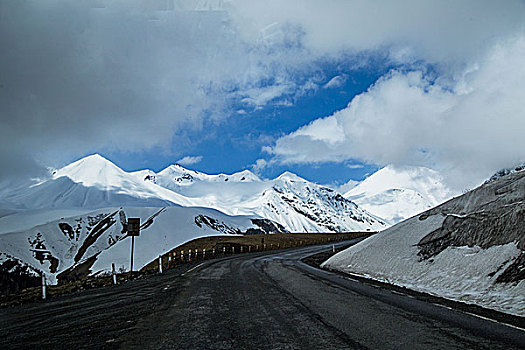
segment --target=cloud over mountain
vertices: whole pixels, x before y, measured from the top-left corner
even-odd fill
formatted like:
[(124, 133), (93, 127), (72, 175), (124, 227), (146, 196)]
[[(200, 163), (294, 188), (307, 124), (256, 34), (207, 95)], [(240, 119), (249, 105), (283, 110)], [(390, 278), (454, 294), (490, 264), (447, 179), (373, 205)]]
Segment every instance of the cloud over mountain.
[(436, 2), (405, 1), (401, 3), (383, 3), (335, 1), (216, 1), (210, 0), (153, 2), (149, 1), (73, 2), (56, 0), (52, 1), (3, 2), (0, 6), (0, 65), (1, 69), (0, 96), (1, 139), (0, 160), (4, 165), (0, 173), (0, 179), (35, 170), (37, 163), (60, 165), (76, 157), (101, 150), (141, 151), (159, 147), (170, 150), (174, 139), (185, 138), (179, 130), (187, 128), (199, 129), (205, 120), (223, 120), (232, 114), (233, 104), (256, 108), (269, 103), (291, 104), (288, 99), (278, 100), (289, 94), (300, 96), (303, 91), (315, 91), (317, 84), (325, 84), (330, 77), (316, 83), (304, 76), (316, 74), (323, 62), (340, 62), (348, 66), (362, 66), (368, 56), (380, 52), (394, 63), (430, 62), (441, 70), (457, 70), (484, 52), (485, 48), (523, 27), (523, 2), (510, 0), (504, 5), (488, 1)]
[(519, 35), (495, 45), (483, 56), (474, 61), (459, 74), (447, 77), (416, 70), (407, 72), (394, 70), (380, 79), (365, 92), (353, 98), (347, 107), (327, 117), (318, 119), (292, 133), (277, 140), (273, 147), (267, 148), (279, 162), (291, 163), (337, 161), (348, 159), (357, 159), (376, 164), (409, 164), (430, 165), (448, 173), (448, 180), (457, 186), (471, 186), (480, 182), (496, 169), (515, 164), (525, 159), (525, 140), (520, 136), (525, 127), (525, 110), (521, 96), (525, 96), (525, 67), (522, 62), (525, 52), (525, 35)]

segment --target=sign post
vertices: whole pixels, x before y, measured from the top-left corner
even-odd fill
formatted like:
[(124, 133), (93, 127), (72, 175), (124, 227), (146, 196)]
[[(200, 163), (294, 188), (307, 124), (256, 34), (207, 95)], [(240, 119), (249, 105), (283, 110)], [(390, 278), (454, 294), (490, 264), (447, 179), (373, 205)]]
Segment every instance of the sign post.
[(132, 274), (133, 270), (133, 266), (134, 244), (134, 240), (135, 236), (139, 236), (140, 232), (140, 218), (128, 218), (127, 226), (128, 236), (131, 236), (132, 240), (131, 241), (131, 257), (130, 270), (130, 274)]

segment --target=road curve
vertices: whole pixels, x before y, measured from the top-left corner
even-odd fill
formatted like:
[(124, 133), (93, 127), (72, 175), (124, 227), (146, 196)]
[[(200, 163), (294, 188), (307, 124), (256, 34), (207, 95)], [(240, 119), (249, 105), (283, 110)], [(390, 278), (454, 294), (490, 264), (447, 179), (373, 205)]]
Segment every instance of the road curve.
[(525, 342), (525, 331), (431, 303), (387, 289), (364, 283), (333, 273), (313, 268), (301, 262), (303, 257), (329, 249), (332, 245), (325, 245), (272, 252), (247, 254), (207, 261), (201, 264), (170, 271), (166, 274), (45, 302), (0, 310), (0, 348), (25, 348), (33, 346), (47, 348), (114, 348), (135, 349), (154, 348), (171, 349), (463, 349), (523, 349)]

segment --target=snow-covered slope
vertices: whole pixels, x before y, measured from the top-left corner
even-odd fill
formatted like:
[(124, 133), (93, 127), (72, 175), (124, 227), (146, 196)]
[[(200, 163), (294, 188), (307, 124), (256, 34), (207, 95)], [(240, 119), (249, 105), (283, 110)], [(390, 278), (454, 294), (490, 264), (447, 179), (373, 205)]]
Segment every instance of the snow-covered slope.
[(176, 165), (168, 168), (159, 173), (156, 178), (157, 183), (187, 197), (203, 206), (215, 208), (231, 215), (258, 215), (278, 222), (293, 232), (312, 232), (370, 230), (379, 230), (386, 227), (384, 220), (365, 211), (333, 190), (308, 181), (288, 171), (273, 180), (263, 181), (247, 170), (242, 172), (230, 175), (208, 175), (185, 169)]
[(164, 206), (177, 204), (188, 206), (195, 204), (183, 196), (168, 190), (149, 181), (145, 181), (134, 173), (125, 172), (106, 159), (98, 155), (92, 155), (75, 162), (55, 172), (50, 180), (10, 190), (4, 188), (0, 195), (4, 203), (9, 203), (11, 209), (76, 208), (99, 208), (109, 206)]
[(390, 165), (381, 169), (344, 194), (344, 197), (353, 201), (370, 212), (384, 219), (393, 224), (433, 207), (452, 197), (455, 193), (444, 185), (443, 179), (439, 173), (431, 169), (423, 167), (395, 167)]
[[(138, 270), (159, 255), (192, 239), (209, 235), (240, 234), (250, 228), (266, 230), (273, 227), (275, 232), (279, 231), (278, 226), (266, 221), (264, 227), (259, 226), (260, 221), (258, 217), (237, 216), (233, 217), (212, 209), (202, 208), (167, 207), (163, 208), (115, 207), (99, 209), (79, 215), (57, 219), (53, 219), (57, 213), (53, 210), (49, 210), (47, 219), (45, 210), (41, 210), (38, 215), (42, 220), (43, 224), (16, 232), (0, 234), (0, 264), (7, 260), (16, 261), (31, 268), (35, 272), (44, 272), (52, 284), (56, 281), (56, 276), (74, 266), (86, 263), (92, 273), (110, 271), (112, 262), (116, 264), (117, 268), (125, 271), (129, 270), (129, 262), (130, 244), (124, 224), (128, 217), (141, 217), (141, 235), (136, 238), (134, 265)], [(23, 219), (24, 213), (18, 213), (18, 219)], [(35, 213), (27, 213), (30, 219)]]
[(326, 262), (324, 266), (352, 273), (465, 302), (476, 304), (525, 317), (525, 171), (520, 171), (497, 179), (463, 195), (385, 230), (334, 256)]
[(22, 188), (0, 190), (1, 203), (9, 203), (9, 209), (42, 209), (55, 208), (59, 209), (86, 208), (92, 209), (115, 206), (160, 207), (177, 205), (213, 208), (230, 215), (255, 215), (277, 221), (293, 232), (306, 232), (370, 230), (382, 230), (386, 225), (382, 219), (370, 214), (332, 190), (307, 181), (294, 174), (286, 173), (273, 180), (262, 180), (248, 170), (229, 175), (225, 174), (210, 175), (186, 169), (178, 165), (172, 165), (158, 173), (148, 170), (144, 170), (128, 173), (119, 168), (108, 160), (98, 155), (91, 155), (56, 171), (51, 179)]

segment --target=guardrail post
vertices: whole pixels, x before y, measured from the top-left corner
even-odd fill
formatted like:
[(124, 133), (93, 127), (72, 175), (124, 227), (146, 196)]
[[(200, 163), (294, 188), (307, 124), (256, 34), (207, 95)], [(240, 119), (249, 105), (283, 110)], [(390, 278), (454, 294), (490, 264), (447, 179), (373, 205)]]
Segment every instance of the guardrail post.
[(251, 252), (251, 246), (248, 246), (248, 252)]
[(205, 247), (203, 250), (203, 259), (205, 259), (206, 251)]
[(182, 249), (180, 255), (181, 253), (181, 261), (184, 261), (184, 252)]
[(243, 246), (241, 246), (240, 249), (240, 253), (243, 253)]
[(159, 273), (161, 274), (163, 273), (162, 268), (162, 257), (160, 254), (158, 258), (159, 268)]

